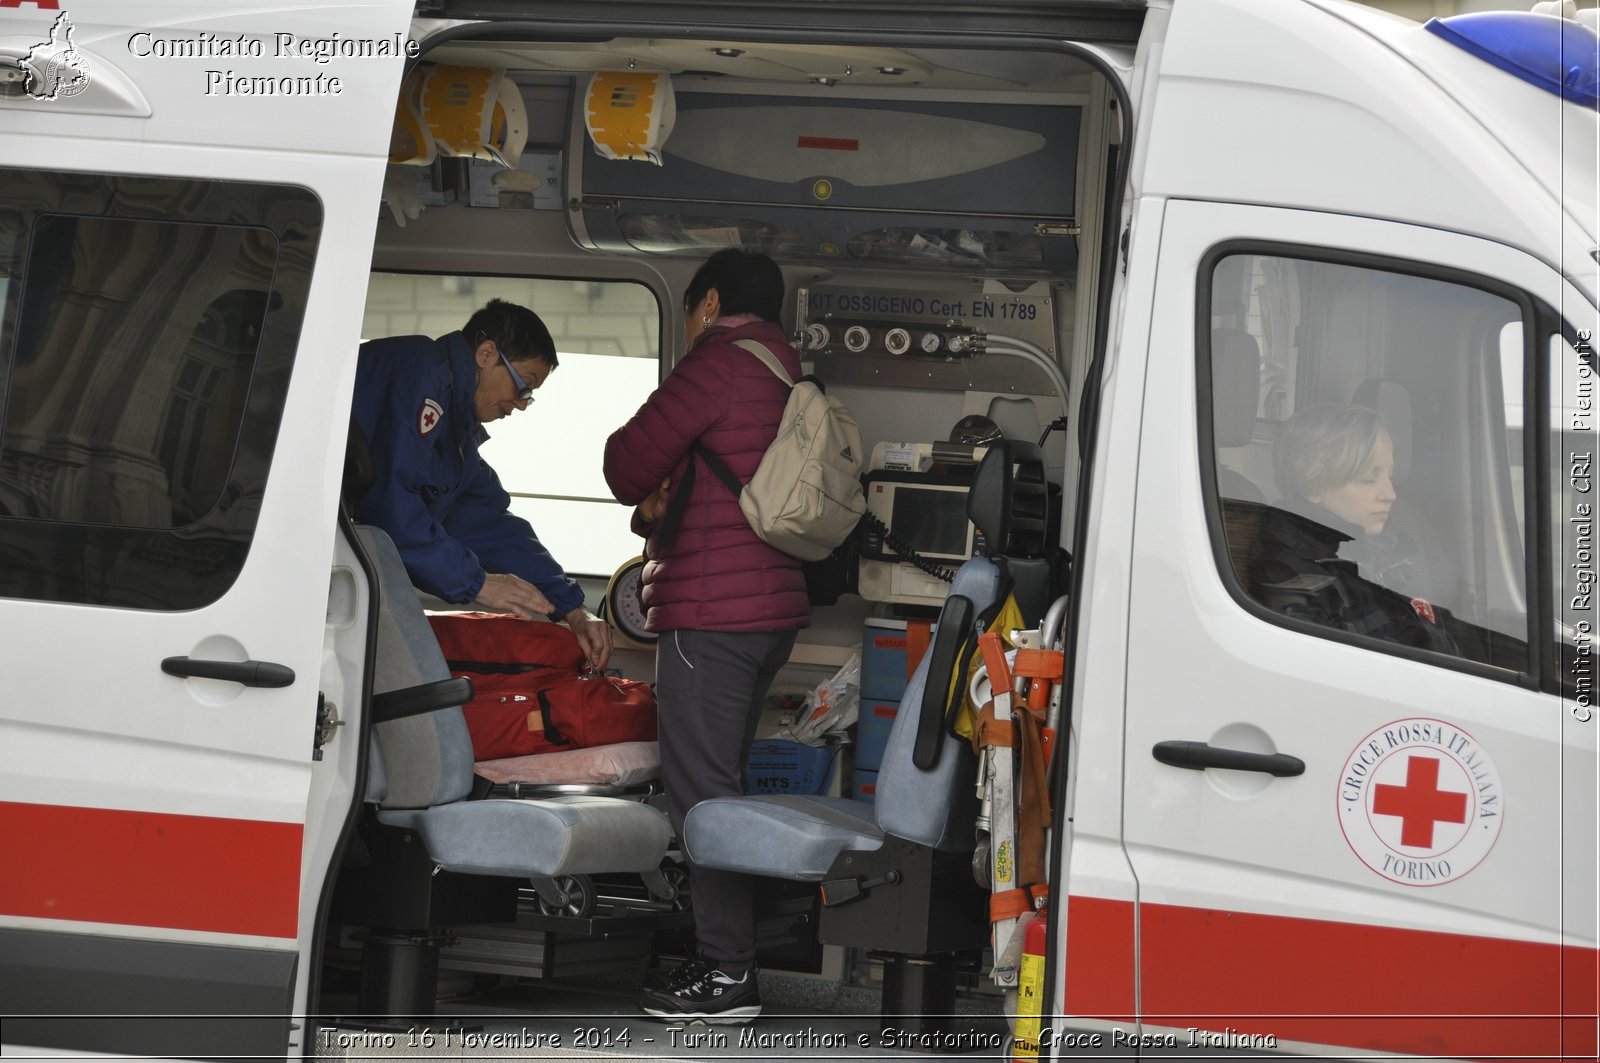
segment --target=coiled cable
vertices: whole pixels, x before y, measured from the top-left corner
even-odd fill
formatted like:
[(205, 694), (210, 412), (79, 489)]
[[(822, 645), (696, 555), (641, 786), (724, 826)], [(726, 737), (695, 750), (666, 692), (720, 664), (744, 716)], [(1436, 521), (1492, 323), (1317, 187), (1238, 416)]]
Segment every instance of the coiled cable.
[(865, 512), (863, 516), (863, 522), (881, 535), (885, 543), (897, 553), (903, 561), (907, 562), (926, 574), (948, 584), (954, 580), (955, 571), (918, 554), (908, 540), (903, 536), (889, 528), (881, 519), (871, 512)]

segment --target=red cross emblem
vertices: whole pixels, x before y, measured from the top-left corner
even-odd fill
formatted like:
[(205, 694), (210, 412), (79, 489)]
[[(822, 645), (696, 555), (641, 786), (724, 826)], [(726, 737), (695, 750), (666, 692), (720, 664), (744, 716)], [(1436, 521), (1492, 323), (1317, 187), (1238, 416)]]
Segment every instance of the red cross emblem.
[(441, 405), (431, 398), (427, 398), (424, 402), (419, 413), (418, 425), (420, 434), (425, 436), (435, 429), (443, 419), (443, 411)]
[(1375, 814), (1397, 816), (1402, 820), (1401, 845), (1427, 849), (1433, 846), (1435, 822), (1466, 823), (1468, 794), (1456, 791), (1442, 791), (1438, 789), (1440, 762), (1437, 758), (1412, 755), (1408, 759), (1405, 786), (1379, 784), (1374, 787), (1372, 810)]
[(1340, 828), (1354, 855), (1370, 870), (1395, 885), (1422, 888), (1454, 882), (1480, 865), (1494, 848), (1504, 817), (1504, 792), (1490, 752), (1474, 736), (1445, 720), (1419, 715), (1383, 723), (1355, 745), (1336, 781)]

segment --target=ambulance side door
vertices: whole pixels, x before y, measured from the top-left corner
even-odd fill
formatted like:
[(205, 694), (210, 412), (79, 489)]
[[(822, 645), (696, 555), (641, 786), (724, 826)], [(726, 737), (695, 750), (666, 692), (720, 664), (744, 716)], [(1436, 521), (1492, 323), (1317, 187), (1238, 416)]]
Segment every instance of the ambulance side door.
[(0, 23), (0, 142), (0, 659), (0, 832), (8, 848), (0, 884), (0, 987), (7, 1045), (158, 1056), (283, 1055), (300, 1038), (310, 944), (332, 842), (350, 807), (350, 780), (327, 775), (341, 758), (314, 759), (335, 518), (360, 317), (402, 55), (314, 58), (303, 41), (402, 41), (410, 18), (410, 0), (331, 8), (295, 0), (248, 8), (192, 3), (142, 5), (76, 0), (4, 6)]
[(1595, 727), (1574, 715), (1579, 615), (1556, 615), (1550, 597), (1573, 589), (1561, 537), (1585, 500), (1567, 483), (1565, 450), (1594, 443), (1550, 434), (1551, 385), (1578, 372), (1555, 307), (1594, 308), (1545, 264), (1496, 243), (1428, 228), (1305, 211), (1175, 200), (1164, 205), (1140, 448), (1128, 639), (1123, 843), (1138, 883), (1138, 1005), (1147, 1041), (1155, 1050), (1362, 1048), (1435, 1057), (1561, 1053), (1563, 1005), (1593, 993)]

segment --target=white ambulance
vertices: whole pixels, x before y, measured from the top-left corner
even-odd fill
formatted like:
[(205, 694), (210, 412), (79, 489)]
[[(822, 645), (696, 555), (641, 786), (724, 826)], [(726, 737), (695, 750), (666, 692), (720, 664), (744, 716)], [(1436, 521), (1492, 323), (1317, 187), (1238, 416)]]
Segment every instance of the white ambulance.
[[(339, 1010), (330, 965), (363, 920), (330, 916), (369, 808), (376, 576), (340, 505), (358, 342), (381, 335), (449, 332), (490, 294), (519, 298), (544, 314), (564, 353), (543, 400), (487, 452), (542, 535), (598, 604), (612, 570), (638, 547), (598, 481), (595, 449), (682, 354), (681, 292), (707, 253), (734, 244), (771, 253), (794, 291), (785, 322), (905, 494), (960, 425), (1042, 446), (1053, 556), (1070, 555), (1062, 720), (1043, 942), (1019, 1007), (1045, 1016), (1018, 1055), (1224, 1053), (1590, 1058), (1596, 1054), (1597, 888), (1593, 342), (1600, 292), (1596, 23), (1565, 5), (1412, 22), (1341, 0), (997, 0), (993, 3), (584, 0), (376, 0), (350, 5), (0, 0), (0, 898), (0, 1017), (7, 1054), (201, 1057), (316, 1054), (319, 1018)], [(527, 126), (507, 165), (435, 154), (391, 164), (403, 74), (432, 64), (495, 71)], [(812, 684), (886, 627), (938, 607), (943, 585), (889, 552), (871, 579), (816, 611), (787, 678)], [(645, 133), (656, 162), (602, 157), (588, 119), (591, 87), (607, 73), (659, 77), (674, 105)], [(621, 602), (619, 664), (648, 679), (653, 651)], [(958, 534), (916, 540), (952, 568), (975, 549)], [(1327, 414), (1368, 424), (1365, 449), (1316, 420)]]

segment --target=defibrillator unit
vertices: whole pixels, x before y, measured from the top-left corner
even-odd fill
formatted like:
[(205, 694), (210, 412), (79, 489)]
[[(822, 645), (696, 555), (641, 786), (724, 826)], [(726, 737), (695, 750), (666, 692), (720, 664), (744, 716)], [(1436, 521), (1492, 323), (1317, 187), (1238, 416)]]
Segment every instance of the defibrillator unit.
[(864, 484), (869, 518), (864, 522), (858, 540), (860, 562), (858, 591), (864, 599), (893, 605), (937, 608), (947, 596), (950, 572), (984, 546), (982, 535), (967, 517), (967, 500), (974, 472), (988, 447), (950, 442), (920, 443), (883, 442), (876, 444)]

